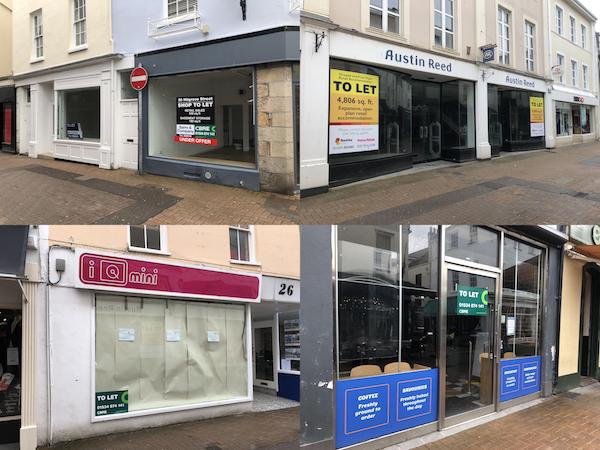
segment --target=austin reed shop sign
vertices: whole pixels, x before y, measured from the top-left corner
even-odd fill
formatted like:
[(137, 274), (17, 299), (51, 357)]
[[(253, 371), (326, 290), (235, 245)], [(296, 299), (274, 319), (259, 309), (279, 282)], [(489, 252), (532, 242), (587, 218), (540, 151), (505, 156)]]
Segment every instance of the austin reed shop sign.
[(79, 271), (76, 285), (80, 288), (127, 293), (179, 297), (247, 302), (260, 302), (260, 293), (261, 277), (257, 274), (246, 274), (230, 271), (187, 265), (180, 265), (143, 259), (135, 259), (112, 255), (78, 250)]

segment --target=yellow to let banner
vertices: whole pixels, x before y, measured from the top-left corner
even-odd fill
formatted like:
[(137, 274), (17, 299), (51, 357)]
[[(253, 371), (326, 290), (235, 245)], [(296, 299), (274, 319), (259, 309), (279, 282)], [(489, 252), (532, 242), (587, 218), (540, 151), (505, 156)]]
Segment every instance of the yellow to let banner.
[(379, 125), (379, 89), (380, 81), (378, 76), (365, 74), (354, 72), (332, 69), (330, 73), (330, 125)]
[(530, 123), (545, 123), (544, 112), (544, 97), (530, 97)]

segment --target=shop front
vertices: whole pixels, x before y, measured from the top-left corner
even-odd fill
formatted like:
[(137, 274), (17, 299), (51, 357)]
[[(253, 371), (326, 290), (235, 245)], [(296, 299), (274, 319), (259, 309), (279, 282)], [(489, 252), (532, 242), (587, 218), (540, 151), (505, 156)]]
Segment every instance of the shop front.
[(12, 153), (16, 153), (16, 91), (14, 85), (8, 86), (0, 86), (0, 151)]
[[(72, 250), (53, 248), (50, 255), (51, 277), (48, 332), (52, 355), (49, 372), (51, 441), (55, 442), (96, 435), (251, 411), (253, 395), (252, 307), (261, 303), (261, 275), (250, 272), (246, 273), (197, 265), (175, 263), (161, 259), (139, 258), (124, 254), (82, 249)], [(72, 354), (79, 355), (74, 362)]]
[(491, 69), (488, 73), (484, 75), (488, 84), (488, 98), (489, 106), (488, 119), (489, 141), (492, 151), (492, 156), (499, 156), (502, 151), (510, 152), (515, 151), (542, 149), (546, 148), (547, 121), (546, 102), (548, 85), (546, 81), (496, 69)]
[(410, 168), (415, 164), (439, 160), (462, 162), (476, 159), (476, 107), (475, 96), (478, 71), (474, 64), (440, 55), (392, 45), (356, 36), (331, 31), (330, 56), (329, 146), (328, 144), (330, 185), (334, 186)]
[(148, 87), (142, 92), (142, 142), (141, 171), (257, 190), (267, 190), (291, 194), (296, 190), (295, 157), (296, 124), (293, 116), (297, 100), (294, 93), (298, 79), (299, 41), (297, 28), (282, 28), (238, 37), (140, 54), (136, 59), (136, 64), (145, 67), (149, 73)]
[[(454, 426), (552, 393), (556, 325), (554, 309), (546, 299), (555, 297), (558, 287), (554, 280), (549, 282), (549, 272), (555, 277), (560, 261), (560, 248), (556, 244), (553, 230), (509, 229), (468, 226), (340, 226), (334, 227), (331, 239), (333, 248), (334, 358), (333, 364), (335, 413), (330, 433), (337, 449), (368, 442), (375, 449), (373, 439), (381, 447)], [(306, 379), (307, 395), (325, 396), (311, 391), (311, 379)], [(308, 425), (305, 436), (319, 434)]]
[(564, 146), (595, 141), (597, 135), (596, 116), (596, 112), (598, 104), (598, 99), (589, 92), (580, 91), (564, 87), (559, 85), (555, 85), (552, 96), (555, 113), (555, 125), (557, 145)]

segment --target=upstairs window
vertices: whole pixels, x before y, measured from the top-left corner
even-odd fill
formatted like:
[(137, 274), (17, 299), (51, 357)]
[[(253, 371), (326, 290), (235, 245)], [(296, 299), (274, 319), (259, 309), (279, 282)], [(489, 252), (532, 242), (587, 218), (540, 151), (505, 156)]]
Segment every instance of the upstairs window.
[(238, 225), (236, 226), (231, 226), (229, 230), (230, 242), (230, 257), (233, 262), (253, 262), (252, 239), (252, 228), (248, 225)]
[(576, 20), (574, 17), (570, 16), (569, 18), (570, 24), (570, 39), (572, 43), (576, 43)]
[(576, 87), (578, 84), (578, 65), (577, 61), (573, 60), (571, 62), (572, 74), (571, 72), (572, 80), (572, 86)]
[(167, 253), (166, 240), (166, 229), (162, 226), (156, 226), (145, 225), (141, 226), (129, 226), (129, 250), (153, 253)]
[(499, 35), (498, 39), (499, 43), (499, 63), (508, 65), (510, 62), (510, 25), (511, 13), (507, 10), (500, 7), (498, 11), (498, 19)]
[(168, 17), (173, 18), (184, 15), (192, 13), (196, 13), (197, 9), (197, 0), (167, 0)]
[(34, 50), (33, 53), (35, 58), (42, 58), (44, 55), (44, 45), (43, 38), (44, 40), (43, 31), (43, 23), (42, 10), (36, 12), (32, 14), (33, 37), (34, 42), (33, 43)]
[(560, 54), (557, 54), (557, 65), (561, 67), (561, 74), (559, 80), (560, 83), (564, 83), (565, 62), (565, 58), (564, 55)]
[(454, 49), (454, 37), (455, 33), (454, 12), (454, 0), (435, 0), (434, 9), (434, 22), (435, 44), (436, 46), (450, 49)]
[(589, 90), (589, 68), (587, 65), (583, 65), (582, 68), (583, 83), (583, 87), (585, 90)]
[(87, 43), (86, 28), (86, 0), (74, 0), (74, 42), (76, 47), (84, 45)]
[(558, 34), (563, 35), (564, 33), (564, 13), (562, 8), (558, 6), (556, 6), (556, 30)]
[(370, 27), (379, 29), (386, 32), (400, 34), (400, 0), (370, 0)]
[(535, 25), (527, 21), (525, 23), (525, 55), (526, 69), (532, 73), (535, 69)]
[(587, 48), (587, 28), (586, 26), (582, 24), (581, 27), (581, 47), (585, 49)]

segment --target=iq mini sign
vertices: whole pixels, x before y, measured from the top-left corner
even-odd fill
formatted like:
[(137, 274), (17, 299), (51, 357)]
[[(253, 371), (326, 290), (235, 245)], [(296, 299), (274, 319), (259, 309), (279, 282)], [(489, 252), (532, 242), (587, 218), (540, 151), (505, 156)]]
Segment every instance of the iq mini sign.
[(483, 288), (477, 288), (465, 286), (458, 286), (457, 290), (458, 292), (456, 311), (456, 315), (469, 316), (486, 316), (488, 313), (488, 307), (489, 303), (488, 299), (489, 291)]

